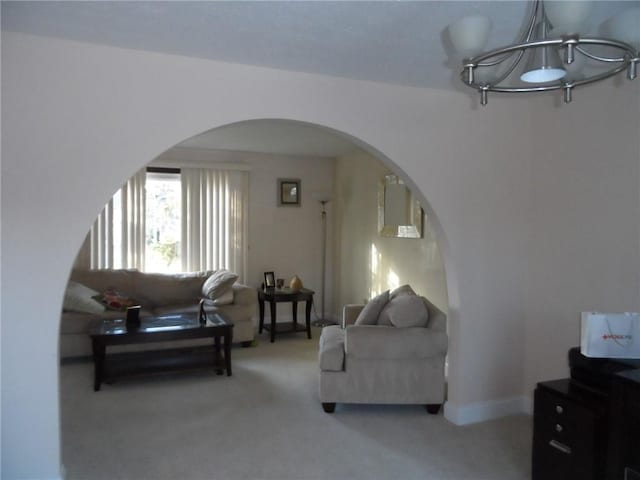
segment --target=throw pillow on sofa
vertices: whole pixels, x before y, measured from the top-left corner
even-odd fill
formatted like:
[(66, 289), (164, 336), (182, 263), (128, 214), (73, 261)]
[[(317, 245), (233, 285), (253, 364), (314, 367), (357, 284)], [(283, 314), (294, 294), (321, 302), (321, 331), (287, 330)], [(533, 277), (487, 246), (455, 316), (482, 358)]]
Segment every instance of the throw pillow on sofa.
[(391, 300), (385, 310), (388, 316), (390, 322), (393, 326), (398, 328), (421, 327), (423, 328), (427, 326), (429, 318), (429, 313), (422, 297), (415, 295), (402, 295)]
[(100, 314), (105, 312), (105, 306), (96, 301), (93, 297), (100, 293), (80, 283), (72, 281), (69, 281), (64, 297), (63, 304), (63, 309), (67, 311), (71, 311), (83, 313), (96, 314)]
[(392, 302), (396, 301), (399, 298), (406, 296), (416, 296), (416, 294), (410, 286), (407, 284), (396, 288), (390, 292), (389, 297), (389, 301), (383, 310), (381, 311), (377, 321), (377, 325), (388, 326), (394, 326), (391, 320), (390, 315), (392, 307)]
[(93, 297), (96, 300), (105, 306), (108, 310), (122, 311), (126, 311), (128, 307), (136, 306), (140, 303), (132, 298), (118, 291), (110, 289)]
[(416, 295), (415, 291), (412, 289), (410, 285), (406, 284), (405, 284), (391, 291), (389, 295), (389, 300), (392, 300), (397, 297), (405, 295)]
[(213, 273), (204, 283), (202, 287), (202, 295), (206, 298), (213, 300), (216, 300), (232, 288), (232, 286), (238, 278), (238, 275), (225, 269), (220, 269)]
[(389, 300), (389, 289), (370, 300), (364, 307), (358, 316), (355, 321), (355, 325), (376, 325), (380, 314)]
[(223, 293), (214, 300), (208, 298), (204, 298), (204, 304), (207, 306), (217, 306), (228, 305), (233, 304), (234, 300), (234, 293), (232, 288), (230, 288)]

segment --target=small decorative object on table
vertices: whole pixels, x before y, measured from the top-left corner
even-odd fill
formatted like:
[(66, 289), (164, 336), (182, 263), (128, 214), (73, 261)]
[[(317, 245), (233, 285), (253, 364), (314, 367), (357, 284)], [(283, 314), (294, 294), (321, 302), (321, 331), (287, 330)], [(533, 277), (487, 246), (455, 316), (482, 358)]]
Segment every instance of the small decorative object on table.
[(134, 329), (140, 327), (141, 324), (139, 316), (141, 308), (140, 305), (133, 306), (127, 307), (126, 312), (126, 323), (127, 329), (133, 328)]
[(282, 289), (284, 285), (284, 279), (280, 278), (278, 280), (277, 278), (276, 284), (278, 289)]
[(294, 275), (290, 282), (290, 288), (295, 291), (299, 290), (303, 288), (303, 283), (301, 279), (296, 275)]

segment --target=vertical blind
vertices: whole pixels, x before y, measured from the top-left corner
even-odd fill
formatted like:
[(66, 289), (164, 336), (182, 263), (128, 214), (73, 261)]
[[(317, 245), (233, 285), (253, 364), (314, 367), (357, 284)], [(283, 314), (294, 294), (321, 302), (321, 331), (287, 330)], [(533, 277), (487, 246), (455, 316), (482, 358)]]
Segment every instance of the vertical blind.
[(236, 171), (190, 168), (181, 168), (182, 192), (182, 229), (181, 254), (183, 271), (213, 270), (224, 268), (239, 274), (239, 281), (245, 281), (247, 274), (246, 270), (247, 244), (247, 209), (248, 173), (244, 171)]
[(90, 264), (91, 269), (120, 268), (133, 268), (144, 270), (145, 246), (145, 190), (146, 170), (142, 169), (129, 179), (106, 205), (98, 216), (91, 229), (90, 234), (91, 251)]

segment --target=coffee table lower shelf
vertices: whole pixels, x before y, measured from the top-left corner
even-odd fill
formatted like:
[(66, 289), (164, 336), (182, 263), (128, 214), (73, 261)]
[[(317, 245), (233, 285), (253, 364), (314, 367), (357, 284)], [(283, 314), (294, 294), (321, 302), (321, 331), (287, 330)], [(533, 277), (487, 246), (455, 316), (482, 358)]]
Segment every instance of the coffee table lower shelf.
[[(218, 375), (222, 375), (226, 369), (224, 358), (217, 359), (214, 346), (203, 346), (199, 347), (188, 347), (169, 349), (132, 352), (110, 353), (104, 360), (101, 382), (109, 382), (119, 378), (161, 373), (172, 373), (189, 370), (202, 369), (214, 369)], [(232, 375), (229, 370), (226, 375)]]

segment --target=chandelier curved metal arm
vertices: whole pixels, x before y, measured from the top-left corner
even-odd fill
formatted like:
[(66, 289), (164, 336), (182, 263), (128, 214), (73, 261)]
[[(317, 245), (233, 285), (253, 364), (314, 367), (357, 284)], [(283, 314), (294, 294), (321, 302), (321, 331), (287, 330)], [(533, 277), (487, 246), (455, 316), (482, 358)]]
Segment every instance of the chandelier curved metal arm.
[[(563, 35), (558, 38), (546, 38), (549, 22), (545, 15), (544, 8), (541, 0), (535, 0), (526, 28), (518, 43), (475, 55), (464, 60), (461, 78), (464, 84), (477, 90), (480, 94), (481, 105), (487, 105), (488, 92), (511, 93), (530, 93), (560, 90), (564, 91), (564, 102), (569, 103), (572, 99), (572, 92), (574, 88), (597, 82), (616, 75), (626, 70), (628, 79), (633, 80), (637, 75), (637, 66), (640, 61), (640, 53), (632, 45), (619, 40), (595, 37), (584, 37), (578, 34)], [(540, 81), (533, 85), (522, 83), (532, 80), (524, 80), (524, 74), (520, 83), (513, 83), (512, 75), (528, 51), (530, 56), (535, 55), (534, 50), (544, 49), (543, 55), (555, 55), (562, 53), (563, 65), (554, 70), (561, 78), (550, 81)], [(608, 67), (605, 72), (593, 73), (582, 78), (567, 78), (565, 66), (574, 63), (577, 54)], [(511, 62), (504, 72), (500, 73), (492, 80), (481, 79), (484, 76), (477, 74), (496, 68), (509, 60)], [(613, 56), (591, 53), (587, 48), (592, 46), (614, 52)], [(536, 25), (540, 25), (543, 38), (533, 38)], [(551, 68), (543, 65), (540, 71)], [(508, 79), (509, 83), (503, 84)]]

